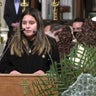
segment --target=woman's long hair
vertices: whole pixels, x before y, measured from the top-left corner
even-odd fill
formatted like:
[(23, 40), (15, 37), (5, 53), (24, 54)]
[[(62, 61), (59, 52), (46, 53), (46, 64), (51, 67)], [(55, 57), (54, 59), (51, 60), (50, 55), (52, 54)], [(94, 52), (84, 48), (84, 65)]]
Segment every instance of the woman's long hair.
[(28, 42), (26, 37), (25, 37), (23, 32), (21, 31), (23, 31), (22, 28), (22, 20), (24, 16), (29, 14), (30, 15), (34, 17), (36, 19), (37, 23), (37, 28), (36, 35), (34, 37), (33, 36), (31, 40), (34, 41), (33, 44), (34, 47), (32, 51), (32, 54), (38, 53), (38, 55), (42, 54), (42, 53), (44, 54), (49, 53), (50, 49), (51, 51), (51, 47), (49, 41), (46, 36), (44, 32), (44, 27), (43, 20), (40, 13), (37, 9), (31, 8), (26, 9), (23, 13), (22, 12), (20, 23), (20, 27), (15, 34), (14, 37), (11, 42), (12, 42), (11, 45), (11, 54), (12, 54), (16, 53), (18, 56), (22, 56), (22, 55), (25, 51), (28, 55), (29, 47)]

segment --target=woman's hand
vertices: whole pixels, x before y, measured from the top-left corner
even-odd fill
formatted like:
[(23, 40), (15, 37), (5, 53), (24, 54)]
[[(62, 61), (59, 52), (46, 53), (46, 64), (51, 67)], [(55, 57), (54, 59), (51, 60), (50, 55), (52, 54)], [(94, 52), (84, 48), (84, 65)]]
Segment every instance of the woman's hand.
[(21, 73), (15, 70), (14, 70), (9, 73), (11, 74), (17, 74), (17, 75), (21, 74)]
[[(44, 75), (45, 74), (44, 71), (40, 70), (37, 71), (32, 74), (37, 75)], [(14, 70), (9, 73), (11, 74), (17, 74), (17, 75), (21, 74), (21, 73), (15, 70)]]
[(45, 74), (44, 71), (40, 70), (37, 71), (32, 74), (37, 75), (44, 75)]

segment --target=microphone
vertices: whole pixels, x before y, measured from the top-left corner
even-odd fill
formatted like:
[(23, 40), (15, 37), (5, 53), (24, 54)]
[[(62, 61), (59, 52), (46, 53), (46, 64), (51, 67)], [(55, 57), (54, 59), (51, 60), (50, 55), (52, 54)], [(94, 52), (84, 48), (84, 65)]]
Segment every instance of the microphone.
[[(25, 28), (23, 28), (19, 30), (22, 32), (25, 31)], [(34, 34), (37, 34), (37, 31), (33, 31)]]
[(38, 34), (37, 33), (37, 31), (33, 31), (34, 35)]

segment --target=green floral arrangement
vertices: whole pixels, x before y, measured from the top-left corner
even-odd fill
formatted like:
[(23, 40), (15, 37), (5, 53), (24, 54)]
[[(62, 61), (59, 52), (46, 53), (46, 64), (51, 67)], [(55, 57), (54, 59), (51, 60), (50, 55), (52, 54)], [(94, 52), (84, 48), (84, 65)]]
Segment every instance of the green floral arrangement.
[(62, 96), (60, 95), (70, 87), (68, 86), (70, 86), (76, 81), (78, 76), (83, 73), (87, 73), (93, 75), (91, 76), (96, 76), (96, 49), (95, 47), (79, 44), (79, 45), (77, 44), (72, 50), (68, 56), (61, 60), (59, 64), (54, 62), (54, 65), (53, 63), (50, 70), (47, 74), (46, 77), (47, 79), (45, 80), (41, 78), (35, 82), (32, 82), (32, 85), (30, 89), (30, 91), (32, 87), (33, 88), (35, 93), (35, 89), (38, 90), (38, 95), (33, 95), (36, 96)]

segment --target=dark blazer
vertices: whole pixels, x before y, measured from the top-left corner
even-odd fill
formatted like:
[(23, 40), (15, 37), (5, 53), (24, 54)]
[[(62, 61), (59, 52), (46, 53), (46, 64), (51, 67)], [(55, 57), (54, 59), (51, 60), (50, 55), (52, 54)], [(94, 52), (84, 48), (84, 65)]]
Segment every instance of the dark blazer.
[[(11, 25), (12, 23), (19, 22), (22, 11), (22, 8), (21, 7), (19, 7), (19, 11), (18, 11), (18, 14), (17, 15), (15, 10), (14, 0), (6, 0), (6, 2), (5, 2), (5, 7), (4, 7), (4, 19), (5, 19), (5, 21), (7, 24), (9, 28), (9, 32), (11, 32), (13, 29)], [(11, 33), (10, 34), (11, 34)]]
[[(45, 72), (46, 73), (50, 68), (51, 64), (53, 64), (53, 62), (59, 62), (60, 58), (59, 57), (59, 53), (56, 41), (54, 41), (56, 40), (50, 37), (48, 37), (49, 41), (51, 45), (52, 50), (48, 53), (39, 55), (36, 53), (35, 54), (29, 53), (29, 55), (25, 53), (21, 56), (23, 57), (18, 57), (16, 54), (12, 55), (10, 53), (10, 48), (7, 47), (9, 46), (6, 46), (7, 48), (6, 47), (7, 51), (3, 53), (6, 53), (4, 54), (3, 55), (0, 61), (0, 73), (9, 73), (13, 70), (16, 70), (22, 73), (26, 73), (30, 74), (28, 73), (33, 73), (39, 70), (41, 70)], [(29, 45), (32, 50), (33, 48), (33, 41), (28, 40)]]

